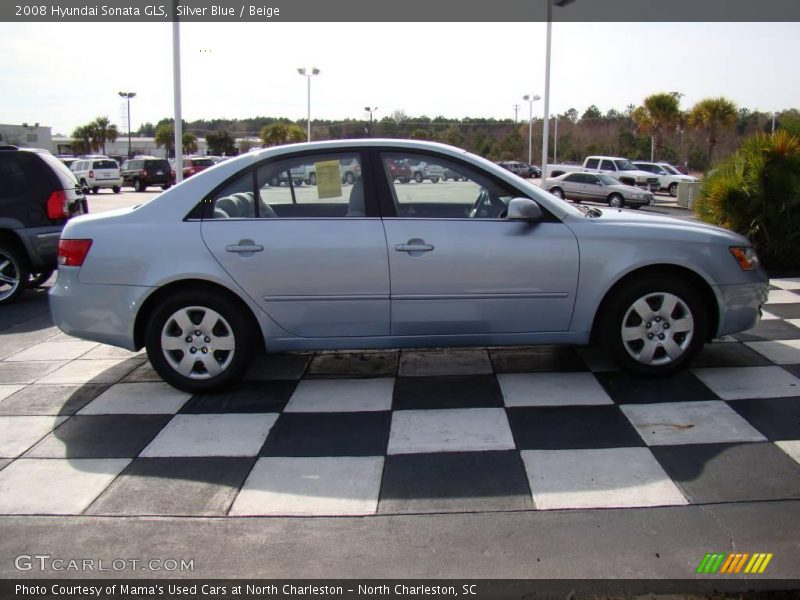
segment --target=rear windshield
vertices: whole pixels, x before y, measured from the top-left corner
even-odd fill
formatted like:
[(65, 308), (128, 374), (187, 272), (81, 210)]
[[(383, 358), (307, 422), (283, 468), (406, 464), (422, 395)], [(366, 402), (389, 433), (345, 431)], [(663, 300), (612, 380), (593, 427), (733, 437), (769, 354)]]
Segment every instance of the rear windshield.
[(112, 160), (95, 160), (92, 166), (96, 169), (117, 169), (118, 165), (116, 161)]
[(44, 153), (39, 153), (38, 156), (53, 169), (58, 177), (64, 189), (70, 189), (75, 187), (78, 183), (74, 174), (70, 169), (54, 156)]
[(170, 170), (170, 166), (167, 160), (146, 160), (144, 167), (147, 169), (157, 169)]
[(212, 159), (208, 158), (201, 159), (191, 159), (192, 166), (198, 166), (209, 167), (214, 165), (216, 163)]

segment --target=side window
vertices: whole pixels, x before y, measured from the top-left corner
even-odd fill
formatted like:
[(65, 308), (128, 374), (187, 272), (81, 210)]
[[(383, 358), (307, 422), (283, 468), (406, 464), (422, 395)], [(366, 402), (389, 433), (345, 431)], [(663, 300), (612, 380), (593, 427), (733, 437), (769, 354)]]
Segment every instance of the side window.
[[(382, 165), (389, 184), (397, 217), (416, 218), (480, 218), (493, 219), (504, 218), (509, 201), (519, 194), (470, 167), (444, 159), (427, 155), (416, 155), (409, 153), (386, 153), (381, 155)], [(448, 179), (442, 182), (442, 175), (447, 170)]]
[(583, 178), (581, 174), (577, 173), (574, 173), (568, 176), (563, 180), (572, 183), (581, 183), (583, 182)]
[(210, 219), (228, 219), (255, 218), (253, 175), (252, 170), (248, 170), (230, 182), (215, 194), (211, 199), (213, 210)]
[(607, 160), (603, 160), (600, 169), (603, 170), (612, 171), (616, 171), (616, 168), (613, 162), (614, 161)]
[(3, 184), (0, 188), (0, 198), (10, 198), (23, 195), (27, 187), (27, 178), (25, 172), (15, 159), (11, 152), (0, 153), (0, 180)]
[(592, 169), (598, 169), (599, 159), (595, 158), (591, 158), (586, 161), (586, 163), (585, 168)]
[(260, 218), (306, 218), (361, 217), (366, 216), (366, 207), (360, 155), (353, 153), (330, 153), (304, 156), (265, 164), (258, 168), (257, 178)]
[(599, 180), (598, 179), (595, 175), (589, 174), (584, 174), (584, 181), (583, 183), (594, 185), (598, 185), (599, 184)]

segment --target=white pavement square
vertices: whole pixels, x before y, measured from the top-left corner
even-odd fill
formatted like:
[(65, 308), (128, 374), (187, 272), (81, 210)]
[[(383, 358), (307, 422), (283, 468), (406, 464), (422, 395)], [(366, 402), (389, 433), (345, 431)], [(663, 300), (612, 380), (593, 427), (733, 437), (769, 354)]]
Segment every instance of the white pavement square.
[(272, 457), (259, 459), (251, 472), (230, 511), (230, 515), (278, 515), (309, 516), (366, 515), (375, 513), (377, 509), (383, 466), (383, 457)]
[(755, 350), (774, 363), (779, 364), (791, 364), (800, 363), (800, 339), (794, 339), (792, 340), (749, 342), (745, 344)]
[(0, 384), (0, 401), (12, 395), (26, 386), (17, 384)]
[(141, 457), (187, 457), (210, 456), (253, 456), (257, 455), (278, 416), (277, 412), (263, 414), (222, 414), (176, 415), (141, 453)]
[(609, 449), (564, 450), (526, 450), (521, 452), (535, 505), (539, 509), (567, 509), (662, 506), (688, 504), (686, 499), (647, 448), (613, 448)]
[(694, 374), (707, 386), (722, 399), (727, 400), (753, 398), (767, 398), (788, 397), (800, 395), (800, 380), (780, 367), (776, 366), (762, 366), (763, 367), (717, 368), (704, 368), (692, 370)]
[(300, 381), (284, 411), (286, 412), (341, 412), (386, 411), (391, 410), (394, 385), (394, 378), (376, 378), (372, 379), (344, 379), (316, 380), (312, 379)]
[(116, 414), (175, 414), (192, 395), (178, 390), (163, 382), (143, 382), (141, 383), (121, 383), (113, 386), (83, 408), (78, 414), (85, 415)]
[(498, 374), (497, 376), (506, 406), (550, 406), (573, 405), (594, 405), (613, 404), (612, 400), (606, 393), (593, 374), (586, 372), (576, 373), (526, 373)]
[(472, 408), (466, 409), (411, 410), (395, 411), (392, 415), (392, 420), (387, 454), (408, 454), (413, 453), (503, 450), (516, 448), (505, 411), (501, 408)]
[(787, 290), (800, 290), (800, 278), (783, 278), (781, 279), (771, 279), (770, 283), (772, 286)]
[(446, 350), (420, 351), (403, 351), (400, 356), (399, 371), (400, 376), (434, 376), (491, 374), (493, 370), (487, 349), (472, 350), (448, 349)]
[(64, 421), (68, 417), (38, 416), (2, 416), (0, 420), (0, 458), (14, 458), (22, 454)]
[(698, 402), (677, 402), (650, 404), (628, 404), (620, 407), (623, 412), (648, 446), (663, 445), (747, 442), (765, 441), (766, 438), (723, 401), (700, 401)]
[(70, 341), (46, 341), (34, 345), (5, 359), (7, 361), (34, 361), (41, 360), (48, 361), (77, 359), (98, 346), (99, 344), (92, 342), (76, 340)]
[(129, 463), (130, 459), (29, 459), (23, 458), (15, 461), (0, 471), (0, 514), (81, 514), (94, 500)]
[(796, 462), (800, 463), (800, 440), (787, 440), (783, 441), (776, 441), (775, 444)]
[(768, 299), (766, 303), (767, 305), (772, 304), (785, 304), (798, 303), (799, 301), (800, 295), (786, 290), (770, 290), (768, 294)]

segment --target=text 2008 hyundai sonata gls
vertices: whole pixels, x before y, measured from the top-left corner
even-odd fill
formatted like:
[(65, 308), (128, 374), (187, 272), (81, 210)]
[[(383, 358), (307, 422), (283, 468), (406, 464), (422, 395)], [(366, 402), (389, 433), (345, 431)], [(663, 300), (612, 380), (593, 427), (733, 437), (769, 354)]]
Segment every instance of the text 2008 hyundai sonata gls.
[[(71, 220), (62, 233), (58, 280), (49, 297), (56, 324), (68, 334), (134, 350), (145, 346), (153, 366), (166, 381), (183, 390), (198, 391), (219, 388), (239, 378), (256, 352), (325, 349), (534, 344), (585, 344), (598, 339), (624, 368), (644, 374), (666, 374), (688, 364), (708, 339), (753, 327), (758, 321), (768, 282), (747, 239), (720, 228), (613, 209), (578, 209), (483, 159), (456, 148), (437, 144), (395, 140), (357, 140), (301, 144), (267, 149), (218, 164), (140, 206)], [(460, 174), (461, 181), (404, 183), (391, 177), (388, 165), (412, 159)], [(342, 166), (358, 162), (360, 175), (352, 184), (343, 183)], [(300, 172), (312, 174), (303, 180), (290, 175)]]

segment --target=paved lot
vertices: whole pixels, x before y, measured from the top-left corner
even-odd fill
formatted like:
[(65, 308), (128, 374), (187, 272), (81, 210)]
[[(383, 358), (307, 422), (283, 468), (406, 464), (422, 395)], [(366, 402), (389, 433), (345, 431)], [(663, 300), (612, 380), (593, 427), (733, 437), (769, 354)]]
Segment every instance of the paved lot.
[[(777, 551), (772, 573), (795, 578), (800, 482), (800, 279), (774, 280), (764, 321), (755, 329), (708, 346), (692, 370), (665, 380), (640, 380), (618, 371), (595, 349), (535, 348), (285, 354), (258, 360), (243, 383), (229, 393), (190, 396), (161, 383), (143, 355), (69, 338), (52, 327), (43, 293), (30, 294), (0, 314), (0, 505), (0, 555), (9, 558), (24, 551), (92, 552), (113, 556), (121, 539), (142, 555), (156, 542), (202, 557), (202, 575), (317, 576), (609, 576), (690, 576), (706, 550)], [(150, 194), (99, 195), (89, 201), (118, 203)], [(259, 561), (225, 559), (257, 551)], [(592, 553), (594, 561), (576, 570), (577, 560)], [(4, 559), (0, 574), (19, 576)], [(653, 563), (667, 548), (673, 559)], [(297, 571), (309, 559), (316, 567)], [(613, 557), (603, 550), (620, 548)]]

